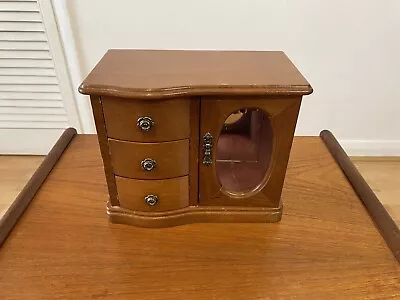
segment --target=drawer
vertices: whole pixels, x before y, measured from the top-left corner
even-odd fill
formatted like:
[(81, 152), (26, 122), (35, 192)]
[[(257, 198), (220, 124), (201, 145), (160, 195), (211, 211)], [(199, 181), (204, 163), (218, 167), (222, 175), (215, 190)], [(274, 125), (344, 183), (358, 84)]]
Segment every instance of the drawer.
[[(103, 110), (108, 137), (128, 141), (151, 142), (171, 141), (176, 140), (189, 138), (190, 129), (189, 122), (189, 99), (157, 100), (138, 100), (107, 97), (102, 97)], [(151, 127), (145, 126), (151, 123)]]
[(137, 211), (152, 212), (173, 210), (186, 207), (189, 205), (189, 185), (188, 176), (170, 179), (160, 180), (139, 180), (120, 177), (116, 176), (116, 183), (121, 207)]
[(114, 172), (116, 175), (126, 177), (138, 179), (161, 179), (177, 177), (188, 175), (189, 171), (189, 139), (171, 142), (155, 143), (143, 143), (129, 142), (109, 139), (109, 143), (111, 155), (111, 159)]

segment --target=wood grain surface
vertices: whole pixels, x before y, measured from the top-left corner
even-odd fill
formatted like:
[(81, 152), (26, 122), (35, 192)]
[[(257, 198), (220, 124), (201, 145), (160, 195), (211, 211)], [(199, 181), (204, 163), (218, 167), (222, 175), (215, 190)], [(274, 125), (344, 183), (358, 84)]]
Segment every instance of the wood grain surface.
[(0, 299), (246, 299), (398, 299), (400, 295), (400, 267), (356, 194), (319, 137), (296, 137), (293, 145), (282, 197), (284, 206), (282, 222), (269, 224), (195, 224), (159, 229), (148, 229), (108, 223), (104, 208), (108, 197), (100, 154), (95, 136), (76, 136), (0, 250)]
[(400, 228), (400, 187), (399, 183), (400, 173), (400, 156), (395, 157), (383, 156), (385, 157), (373, 156), (360, 156), (356, 157), (352, 156), (351, 160), (363, 177), (390, 215), (398, 227)]
[(260, 51), (176, 51), (113, 49), (108, 51), (102, 59), (80, 86), (79, 91), (84, 94), (150, 99), (188, 95), (245, 94), (250, 95), (288, 95), (292, 94), (302, 95), (312, 93), (312, 88), (284, 53), (277, 51), (264, 52)]
[[(123, 140), (145, 142), (155, 142), (170, 141), (189, 138), (190, 127), (189, 124), (189, 103), (188, 99), (173, 99), (165, 101), (129, 101), (129, 99), (101, 97), (108, 137)], [(151, 117), (154, 123), (150, 131), (143, 131), (136, 125), (139, 117)]]
[(2, 217), (19, 194), (42, 162), (45, 156), (33, 155), (0, 155), (0, 194), (0, 218)]
[(398, 261), (400, 264), (400, 230), (387, 211), (359, 172), (331, 132), (326, 130), (320, 132), (320, 135), (322, 139), (340, 167), (341, 168), (363, 203), (372, 217), (377, 227)]
[(116, 224), (124, 224), (148, 228), (157, 228), (177, 226), (192, 223), (206, 223), (210, 222), (215, 223), (266, 223), (277, 222), (281, 220), (282, 212), (282, 207), (277, 208), (255, 207), (225, 206), (188, 206), (180, 209), (159, 211), (134, 211), (122, 208), (118, 206), (112, 206), (107, 202), (107, 213), (110, 221)]
[(110, 152), (107, 135), (107, 130), (105, 124), (102, 102), (101, 98), (98, 96), (91, 96), (91, 103), (95, 122), (97, 134), (98, 141), (103, 161), (105, 177), (106, 177), (107, 184), (111, 205), (118, 205), (119, 202), (118, 197), (118, 193), (116, 187), (116, 183), (115, 176), (113, 172), (113, 167), (111, 163), (111, 157)]
[[(120, 204), (122, 208), (130, 209), (134, 211), (153, 212), (166, 211), (183, 208), (189, 206), (189, 183), (188, 176), (161, 180), (138, 180), (119, 177), (117, 175), (116, 179), (119, 196)], [(159, 198), (157, 204), (153, 206), (146, 204), (144, 199), (148, 195), (155, 195)]]
[(60, 137), (32, 176), (7, 210), (4, 215), (0, 217), (0, 246), (1, 246), (32, 200), (58, 161), (61, 156), (77, 133), (76, 129), (72, 128), (67, 128)]
[(197, 100), (193, 99), (190, 103), (190, 128), (189, 163), (189, 191), (190, 195), (189, 199), (190, 205), (198, 205), (199, 194), (198, 193), (198, 186), (199, 154), (199, 138), (200, 116), (200, 97), (197, 97)]
[[(189, 174), (189, 139), (179, 141), (156, 143), (142, 143), (128, 142), (111, 139), (109, 139), (109, 144), (113, 168), (115, 174), (120, 176), (139, 179), (165, 179), (183, 176)], [(156, 163), (155, 168), (150, 171), (146, 171), (142, 168), (141, 163), (146, 158), (153, 159)]]

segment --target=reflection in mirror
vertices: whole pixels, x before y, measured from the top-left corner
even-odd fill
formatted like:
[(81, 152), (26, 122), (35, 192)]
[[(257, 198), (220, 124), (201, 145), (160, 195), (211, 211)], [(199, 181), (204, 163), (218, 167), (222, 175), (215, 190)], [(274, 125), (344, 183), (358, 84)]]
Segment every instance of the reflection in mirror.
[(245, 108), (232, 113), (225, 121), (219, 138), (217, 142), (216, 163), (217, 176), (224, 190), (230, 193), (243, 193), (252, 191), (260, 186), (265, 182), (271, 156), (273, 139), (271, 122), (267, 114), (260, 109), (255, 109)]

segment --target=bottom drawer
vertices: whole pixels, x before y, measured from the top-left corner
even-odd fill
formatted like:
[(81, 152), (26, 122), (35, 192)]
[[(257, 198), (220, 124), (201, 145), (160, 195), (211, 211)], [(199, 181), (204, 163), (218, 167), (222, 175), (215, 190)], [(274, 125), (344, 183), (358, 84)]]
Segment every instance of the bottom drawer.
[(188, 176), (185, 176), (177, 178), (160, 180), (142, 180), (132, 179), (116, 176), (116, 181), (120, 205), (121, 207), (137, 211), (155, 212), (173, 210), (186, 207), (189, 205), (189, 185)]

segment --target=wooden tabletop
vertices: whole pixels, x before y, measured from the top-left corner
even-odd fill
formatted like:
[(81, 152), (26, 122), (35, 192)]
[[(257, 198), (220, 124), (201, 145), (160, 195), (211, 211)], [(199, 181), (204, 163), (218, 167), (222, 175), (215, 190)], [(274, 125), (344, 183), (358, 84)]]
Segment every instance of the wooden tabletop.
[(148, 229), (108, 223), (106, 215), (107, 190), (96, 136), (77, 135), (73, 140), (0, 250), (0, 299), (238, 299), (400, 299), (400, 267), (359, 199), (319, 137), (295, 137), (283, 193), (284, 212), (281, 223), (267, 224), (195, 224), (159, 229)]
[(222, 94), (226, 96), (230, 94), (263, 95), (295, 94), (302, 95), (311, 93), (313, 89), (285, 54), (279, 51), (183, 51), (112, 49), (108, 51), (78, 89), (81, 93), (93, 95), (103, 95), (146, 99), (184, 95), (211, 95)]

